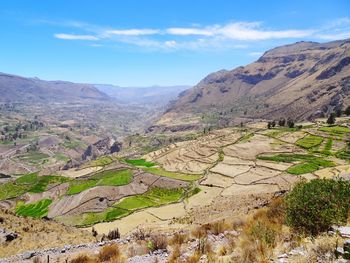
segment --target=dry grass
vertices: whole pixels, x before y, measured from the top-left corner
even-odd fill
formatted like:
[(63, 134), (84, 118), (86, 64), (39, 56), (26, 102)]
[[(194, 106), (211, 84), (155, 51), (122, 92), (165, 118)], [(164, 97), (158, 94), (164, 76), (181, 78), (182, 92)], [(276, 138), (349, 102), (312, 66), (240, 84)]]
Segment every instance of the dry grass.
[(185, 262), (188, 263), (195, 263), (199, 262), (200, 258), (200, 255), (197, 250), (195, 253), (194, 251), (194, 254), (188, 257)]
[(97, 260), (93, 257), (88, 256), (88, 255), (83, 254), (81, 255), (80, 255), (76, 257), (69, 261), (71, 263), (97, 263)]
[(173, 250), (171, 254), (169, 260), (168, 258), (168, 263), (175, 263), (180, 262), (179, 259), (181, 255), (181, 245), (177, 244), (175, 244), (175, 247), (174, 245)]
[(314, 239), (312, 243), (308, 243), (304, 244), (304, 247), (306, 247), (306, 255), (302, 257), (298, 256), (291, 258), (290, 262), (294, 263), (301, 262), (299, 263), (318, 262), (332, 262), (335, 260), (335, 256), (334, 251), (339, 243), (339, 238), (336, 236), (331, 236), (324, 234), (323, 234)]
[(167, 236), (162, 234), (154, 234), (153, 236), (152, 234), (149, 240), (149, 248), (151, 251), (155, 251), (160, 249), (163, 250), (167, 248), (168, 243)]
[(176, 233), (175, 233), (169, 241), (169, 244), (172, 245), (180, 245), (182, 244), (188, 240), (188, 234), (178, 232)]
[(98, 259), (102, 262), (107, 262), (120, 263), (125, 261), (125, 259), (123, 257), (119, 247), (117, 244), (110, 244), (112, 245), (105, 246), (101, 249), (98, 255)]
[(42, 249), (53, 247), (62, 247), (68, 244), (75, 245), (85, 243), (95, 242), (95, 239), (90, 232), (62, 225), (54, 221), (48, 220), (20, 217), (7, 210), (0, 210), (0, 217), (3, 218), (3, 223), (1, 223), (1, 227), (11, 232), (15, 232), (19, 234), (19, 238), (5, 244), (1, 244), (0, 249), (0, 257), (6, 257), (26, 251)]
[(234, 229), (232, 225), (227, 223), (225, 220), (220, 220), (222, 221), (218, 221), (206, 224), (202, 226), (206, 231), (210, 231), (211, 234), (217, 235), (226, 231)]

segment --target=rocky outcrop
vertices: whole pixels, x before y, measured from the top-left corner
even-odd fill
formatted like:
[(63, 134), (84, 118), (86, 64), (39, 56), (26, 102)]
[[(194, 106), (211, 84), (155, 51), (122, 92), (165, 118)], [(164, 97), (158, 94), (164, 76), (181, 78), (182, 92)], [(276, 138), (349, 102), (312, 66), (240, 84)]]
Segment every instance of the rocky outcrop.
[(82, 156), (83, 161), (87, 160), (91, 160), (95, 159), (100, 156), (114, 153), (120, 151), (122, 147), (122, 143), (118, 142), (113, 139), (109, 137), (106, 138), (101, 140), (93, 144), (89, 145), (85, 151)]

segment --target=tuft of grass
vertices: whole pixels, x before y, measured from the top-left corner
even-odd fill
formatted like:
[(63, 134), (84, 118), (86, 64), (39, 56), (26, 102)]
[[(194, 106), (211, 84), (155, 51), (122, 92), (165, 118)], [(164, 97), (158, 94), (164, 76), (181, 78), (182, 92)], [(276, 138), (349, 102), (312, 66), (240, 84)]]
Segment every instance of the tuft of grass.
[(39, 201), (34, 203), (26, 204), (21, 203), (18, 205), (17, 206), (15, 211), (17, 215), (24, 216), (28, 216), (37, 218), (41, 218), (47, 215), (47, 214), (49, 210), (48, 208), (52, 201), (51, 199), (43, 199)]
[(202, 175), (196, 174), (187, 174), (175, 172), (167, 171), (162, 168), (158, 167), (147, 167), (142, 169), (150, 173), (155, 174), (157, 175), (171, 178), (186, 181), (196, 181), (202, 177)]
[(315, 148), (321, 144), (323, 142), (324, 138), (319, 136), (313, 135), (308, 135), (303, 138), (299, 139), (295, 144), (303, 148), (308, 149)]
[(149, 162), (144, 159), (126, 159), (125, 162), (134, 166), (151, 167), (155, 166), (156, 164), (152, 162)]

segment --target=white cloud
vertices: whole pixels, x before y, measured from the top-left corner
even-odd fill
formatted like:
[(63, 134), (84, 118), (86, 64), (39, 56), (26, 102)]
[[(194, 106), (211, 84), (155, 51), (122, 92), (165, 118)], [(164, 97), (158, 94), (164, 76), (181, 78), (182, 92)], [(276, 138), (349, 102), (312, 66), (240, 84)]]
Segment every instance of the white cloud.
[(72, 40), (83, 40), (94, 41), (99, 40), (99, 38), (95, 36), (91, 35), (86, 35), (68, 34), (54, 34), (54, 37), (59, 39)]
[(197, 28), (168, 28), (167, 30), (166, 28), (166, 33), (172, 35), (198, 35), (207, 36), (211, 36), (214, 34), (210, 30)]
[[(248, 22), (242, 21), (223, 24), (215, 24), (204, 26), (197, 24), (192, 24), (187, 27), (149, 28), (113, 29), (101, 26), (69, 21), (60, 26), (71, 27), (84, 33), (80, 34), (55, 34), (54, 36), (59, 39), (97, 41), (99, 45), (107, 42), (122, 43), (142, 47), (149, 48), (153, 50), (177, 50), (181, 49), (186, 50), (203, 50), (213, 51), (225, 49), (233, 49), (246, 48), (254, 42), (283, 39), (298, 40), (332, 40), (350, 38), (350, 18), (344, 17), (329, 22), (318, 28), (292, 29), (294, 28), (278, 29), (266, 28), (262, 22)], [(262, 55), (258, 52), (250, 52), (248, 56), (257, 56)]]
[(259, 57), (264, 54), (263, 53), (263, 52), (251, 52), (247, 54), (250, 56), (255, 57)]
[(123, 30), (107, 30), (102, 34), (107, 36), (109, 35), (113, 35), (130, 36), (134, 36), (147, 35), (151, 35), (158, 34), (159, 32), (159, 30), (151, 29), (127, 29)]

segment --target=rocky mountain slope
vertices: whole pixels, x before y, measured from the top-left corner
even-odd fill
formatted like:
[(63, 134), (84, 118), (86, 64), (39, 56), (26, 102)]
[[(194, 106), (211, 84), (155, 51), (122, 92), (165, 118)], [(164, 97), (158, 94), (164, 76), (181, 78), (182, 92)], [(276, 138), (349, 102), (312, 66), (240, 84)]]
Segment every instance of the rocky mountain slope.
[(350, 100), (350, 39), (326, 43), (300, 42), (275, 48), (266, 52), (255, 62), (243, 67), (239, 67), (229, 71), (223, 70), (208, 75), (194, 87), (182, 93), (177, 100), (162, 117), (155, 126), (160, 127), (173, 127), (177, 125), (191, 127), (200, 126), (204, 123), (212, 125), (227, 125), (240, 122), (242, 118), (271, 118), (290, 117), (298, 120), (309, 119), (317, 115), (328, 114), (336, 109), (349, 104)]
[(1, 93), (0, 101), (5, 102), (36, 102), (51, 101), (58, 102), (77, 101), (89, 99), (98, 100), (105, 100), (109, 97), (92, 85), (88, 84), (80, 84), (63, 81), (46, 81), (35, 78), (28, 78), (2, 73), (0, 73), (0, 95)]

